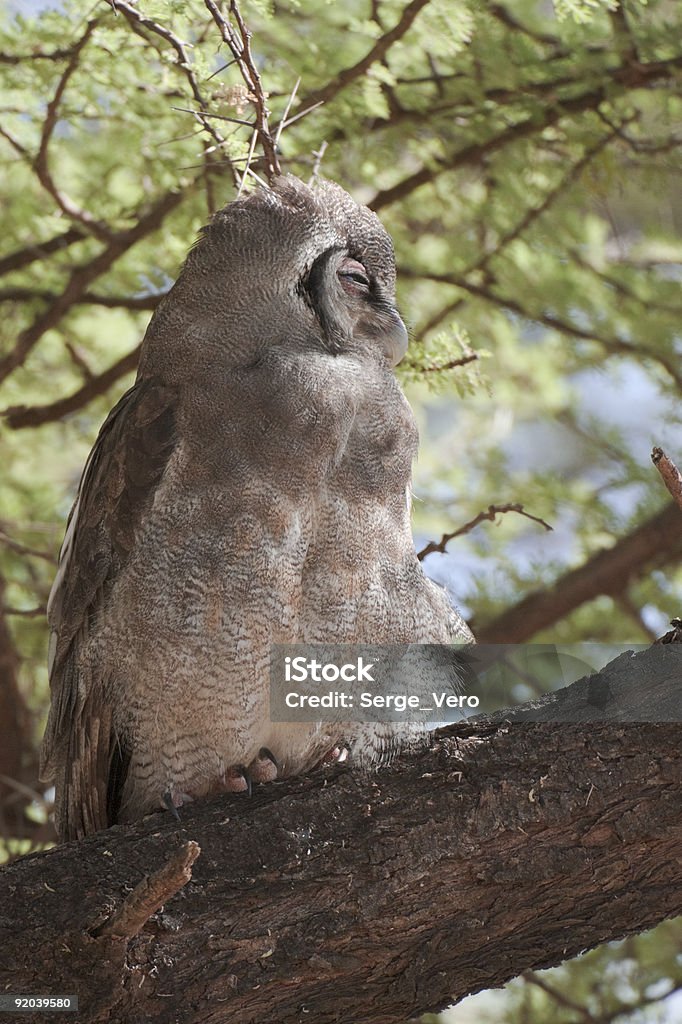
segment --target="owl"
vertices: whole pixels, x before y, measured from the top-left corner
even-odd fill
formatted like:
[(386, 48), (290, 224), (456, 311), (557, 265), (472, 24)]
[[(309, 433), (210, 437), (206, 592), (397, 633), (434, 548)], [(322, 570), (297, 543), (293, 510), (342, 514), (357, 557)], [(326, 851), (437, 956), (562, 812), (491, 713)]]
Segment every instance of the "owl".
[[(204, 796), (306, 771), (341, 738), (318, 724), (271, 722), (269, 712), (270, 645), (280, 643), (447, 643), (472, 639), (467, 627), (440, 587), (426, 578), (415, 553), (410, 529), (410, 481), (418, 440), (414, 417), (393, 372), (407, 349), (407, 332), (395, 305), (395, 265), (391, 240), (375, 215), (331, 182), (310, 187), (287, 175), (218, 211), (190, 252), (178, 279), (155, 312), (144, 339), (136, 382), (108, 415), (85, 466), (67, 528), (49, 604), (51, 705), (42, 749), (41, 776), (56, 785), (56, 829), (67, 840)], [(359, 758), (371, 761), (401, 744), (400, 727), (358, 727), (354, 744)]]

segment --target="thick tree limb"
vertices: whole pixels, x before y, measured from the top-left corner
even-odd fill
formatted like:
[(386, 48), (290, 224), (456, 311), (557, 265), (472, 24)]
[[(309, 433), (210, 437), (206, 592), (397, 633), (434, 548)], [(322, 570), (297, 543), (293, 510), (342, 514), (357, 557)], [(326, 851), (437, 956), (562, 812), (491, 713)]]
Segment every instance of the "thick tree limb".
[(480, 643), (523, 643), (569, 614), (581, 605), (601, 595), (619, 596), (632, 580), (660, 564), (670, 565), (682, 556), (682, 515), (676, 505), (672, 503), (620, 540), (611, 548), (594, 555), (578, 568), (559, 577), (551, 587), (532, 592), (493, 620), (483, 624), (474, 623), (473, 628)]
[[(679, 714), (682, 647), (672, 644), (620, 658), (607, 669), (543, 703), (545, 716), (560, 706), (568, 723), (508, 724), (502, 718), (450, 727), (430, 750), (401, 758), (392, 768), (367, 776), (338, 767), (287, 783), (261, 787), (252, 800), (234, 795), (188, 809), (179, 825), (166, 814), (24, 859), (0, 872), (0, 991), (79, 994), (81, 1022), (246, 1022), (390, 1024), (504, 981), (526, 969), (549, 966), (598, 943), (646, 928), (682, 910), (679, 797), (682, 767), (679, 718)], [(140, 899), (127, 895), (172, 858), (186, 856), (188, 840), (202, 846), (191, 879), (134, 938), (106, 936), (107, 924)], [(647, 693), (662, 722), (623, 725), (606, 721), (614, 706), (641, 719)], [(587, 708), (587, 721), (569, 722)]]

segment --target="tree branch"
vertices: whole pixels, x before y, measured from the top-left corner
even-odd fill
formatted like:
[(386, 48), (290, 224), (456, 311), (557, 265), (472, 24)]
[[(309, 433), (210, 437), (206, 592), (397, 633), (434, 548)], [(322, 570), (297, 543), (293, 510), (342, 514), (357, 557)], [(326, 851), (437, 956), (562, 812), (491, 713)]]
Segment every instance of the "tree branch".
[(445, 553), (447, 545), (452, 539), (470, 532), (483, 521), (495, 522), (496, 515), (511, 512), (515, 512), (541, 525), (549, 532), (553, 529), (550, 525), (540, 518), (525, 511), (523, 505), (516, 503), (509, 503), (502, 505), (490, 505), (487, 510), (479, 513), (471, 520), (451, 533), (444, 533), (439, 542), (431, 541), (417, 553), (418, 560), (422, 560), (428, 555), (434, 553)]
[(407, 33), (419, 13), (430, 0), (412, 0), (405, 7), (399, 20), (394, 27), (380, 36), (365, 56), (354, 65), (341, 71), (325, 85), (301, 98), (299, 102), (300, 109), (307, 109), (313, 105), (330, 102), (344, 89), (354, 81), (363, 76), (375, 62), (383, 60), (391, 46)]
[[(255, 108), (255, 130), (264, 155), (266, 175), (270, 182), (282, 172), (276, 150), (276, 144), (268, 124), (269, 113), (259, 71), (251, 53), (251, 33), (244, 21), (237, 0), (230, 0), (230, 11), (237, 24), (238, 35), (232, 28), (222, 15), (216, 3), (211, 0), (204, 0), (206, 6), (236, 62)], [(248, 161), (245, 174), (249, 171)]]
[[(259, 787), (253, 799), (233, 795), (189, 807), (178, 825), (167, 813), (23, 859), (0, 872), (0, 936), (3, 952), (2, 991), (77, 993), (82, 1024), (220, 1020), (248, 1024), (254, 1021), (393, 1024), (509, 979), (527, 969), (547, 967), (596, 944), (646, 928), (682, 910), (679, 801), (682, 761), (679, 724), (608, 722), (612, 707), (638, 717), (646, 693), (654, 693), (652, 708), (679, 715), (682, 648), (673, 644), (622, 657), (604, 670), (534, 705), (514, 709), (510, 726), (505, 714), (448, 728), (430, 749), (400, 758), (393, 767), (368, 776), (336, 766), (290, 782)], [(167, 888), (166, 906), (130, 937), (162, 893), (147, 901), (139, 899), (170, 853), (177, 865), (193, 841), (203, 849), (190, 881), (171, 900)], [(571, 709), (574, 717), (558, 725), (556, 708)], [(544, 713), (552, 720), (532, 725), (522, 719)], [(614, 701), (594, 701), (600, 686)], [(134, 925), (116, 926), (128, 914)]]
[(682, 475), (676, 465), (665, 453), (660, 447), (655, 447), (652, 452), (652, 460), (659, 472), (668, 490), (674, 499), (679, 509), (682, 511)]
[(672, 565), (682, 557), (682, 516), (677, 506), (672, 503), (621, 539), (610, 549), (599, 552), (578, 568), (559, 577), (551, 587), (533, 592), (492, 620), (484, 623), (473, 623), (472, 627), (480, 643), (523, 643), (568, 615), (581, 605), (601, 595), (617, 596), (626, 589), (631, 581), (660, 564)]
[(535, 110), (531, 115), (492, 135), (485, 141), (472, 143), (444, 157), (438, 158), (433, 165), (423, 167), (388, 189), (378, 192), (368, 204), (371, 209), (377, 211), (404, 198), (417, 188), (432, 181), (444, 172), (454, 170), (462, 166), (479, 163), (486, 156), (523, 137), (540, 132), (559, 121), (567, 115), (597, 109), (605, 99), (612, 99), (615, 85), (629, 89), (648, 86), (663, 77), (670, 77), (682, 64), (682, 57), (668, 60), (636, 65), (629, 64), (609, 70), (609, 80), (576, 96), (563, 98), (549, 105), (539, 114)]
[(3, 411), (8, 426), (13, 429), (38, 426), (58, 420), (82, 408), (96, 397), (107, 392), (120, 378), (136, 369), (139, 359), (141, 344), (125, 355), (101, 374), (94, 376), (75, 392), (70, 395), (53, 402), (40, 406), (14, 406)]
[[(220, 150), (232, 176), (233, 184), (239, 184), (239, 178), (226, 148), (227, 141), (211, 123), (206, 115), (206, 103), (202, 93), (185, 44), (167, 27), (142, 14), (136, 7), (124, 0), (117, 0), (116, 6), (124, 15), (135, 30), (146, 29), (160, 37), (172, 47), (176, 55), (176, 64), (187, 80), (193, 97), (199, 106), (199, 110), (193, 112), (202, 129), (210, 135)], [(211, 164), (211, 153), (205, 153), (205, 160)], [(146, 39), (144, 33), (139, 33)]]
[(55, 326), (86, 291), (89, 285), (102, 274), (131, 247), (158, 228), (169, 212), (179, 204), (184, 196), (183, 190), (170, 190), (157, 199), (147, 212), (141, 215), (133, 226), (112, 236), (104, 249), (90, 261), (74, 268), (61, 294), (21, 333), (15, 346), (0, 362), (0, 383), (22, 364), (45, 332)]
[(97, 19), (89, 20), (84, 32), (73, 48), (67, 65), (59, 80), (54, 96), (47, 105), (38, 152), (34, 162), (35, 172), (41, 184), (53, 199), (58, 207), (71, 219), (82, 225), (86, 231), (103, 241), (108, 241), (112, 235), (110, 228), (104, 223), (96, 219), (87, 211), (81, 208), (56, 185), (49, 168), (48, 155), (49, 144), (59, 117), (59, 111), (65, 90), (71, 77), (77, 69), (82, 51), (91, 37), (97, 25)]
[(55, 252), (58, 252), (87, 237), (88, 233), (80, 228), (72, 227), (65, 232), (43, 242), (32, 243), (28, 246), (17, 250), (0, 259), (0, 275), (6, 274), (35, 262), (41, 260)]
[[(84, 292), (73, 305), (90, 304), (106, 308), (125, 309), (133, 311), (153, 311), (159, 304), (165, 293), (157, 293), (139, 296), (115, 295), (107, 295), (90, 292)], [(9, 301), (25, 302), (37, 299), (54, 303), (60, 293), (41, 288), (24, 286), (11, 288), (0, 288), (0, 302)]]

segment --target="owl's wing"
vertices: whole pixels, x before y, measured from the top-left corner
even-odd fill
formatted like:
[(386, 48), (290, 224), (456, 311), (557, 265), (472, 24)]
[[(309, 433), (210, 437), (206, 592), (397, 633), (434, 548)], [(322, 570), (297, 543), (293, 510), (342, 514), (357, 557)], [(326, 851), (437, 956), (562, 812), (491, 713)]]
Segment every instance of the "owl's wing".
[(93, 678), (81, 654), (92, 626), (97, 620), (115, 581), (128, 560), (177, 441), (176, 420), (177, 393), (150, 380), (138, 383), (120, 399), (105, 421), (84, 469), (60, 554), (58, 571), (47, 606), (50, 635), (49, 663), (51, 706), (41, 752), (41, 778), (56, 783), (55, 818), (59, 834), (66, 839), (76, 838), (112, 824), (127, 771), (128, 755), (115, 733), (111, 710), (100, 679)]

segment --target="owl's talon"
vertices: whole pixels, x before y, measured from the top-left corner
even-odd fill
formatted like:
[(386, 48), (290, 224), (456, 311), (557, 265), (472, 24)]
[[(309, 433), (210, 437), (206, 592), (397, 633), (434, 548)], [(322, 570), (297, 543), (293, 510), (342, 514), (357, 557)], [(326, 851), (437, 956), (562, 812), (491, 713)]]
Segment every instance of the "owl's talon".
[(165, 806), (179, 823), (180, 820), (180, 815), (177, 807), (173, 800), (171, 791), (166, 791), (163, 795), (162, 799)]
[(268, 747), (262, 747), (259, 752), (259, 759), (270, 761), (274, 766), (278, 777), (282, 774), (282, 767), (281, 763)]

